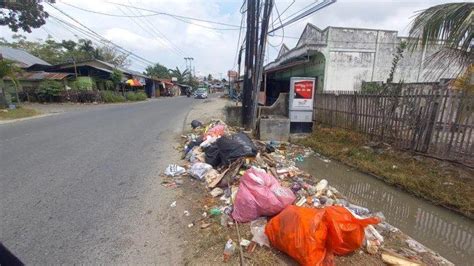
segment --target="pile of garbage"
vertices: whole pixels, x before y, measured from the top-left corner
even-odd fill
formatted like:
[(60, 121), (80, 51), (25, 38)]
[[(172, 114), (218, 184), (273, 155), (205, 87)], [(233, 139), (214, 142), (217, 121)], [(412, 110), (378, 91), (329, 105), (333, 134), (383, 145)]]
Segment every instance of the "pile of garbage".
[(242, 245), (249, 251), (255, 249), (256, 245), (272, 247), (285, 253), (303, 265), (334, 264), (333, 255), (346, 255), (362, 247), (370, 254), (380, 254), (385, 239), (379, 231), (396, 231), (397, 229), (384, 222), (383, 213), (372, 213), (369, 209), (351, 203), (324, 179), (318, 180), (295, 166), (295, 162), (300, 161), (314, 153), (311, 149), (292, 144), (280, 142), (264, 142), (252, 139), (243, 131), (228, 126), (219, 119), (205, 125), (196, 120), (192, 122), (193, 131), (183, 137), (186, 142), (183, 149), (183, 158), (190, 163), (184, 166), (169, 165), (165, 171), (166, 175), (174, 179), (172, 184), (176, 185), (182, 175), (186, 174), (204, 183), (212, 197), (219, 198), (221, 204), (210, 209), (212, 215), (220, 215), (221, 226), (237, 226), (243, 223), (250, 223), (250, 229), (253, 235), (252, 241), (240, 239), (237, 246), (230, 238), (224, 246), (224, 261), (228, 261), (238, 247), (242, 253)]

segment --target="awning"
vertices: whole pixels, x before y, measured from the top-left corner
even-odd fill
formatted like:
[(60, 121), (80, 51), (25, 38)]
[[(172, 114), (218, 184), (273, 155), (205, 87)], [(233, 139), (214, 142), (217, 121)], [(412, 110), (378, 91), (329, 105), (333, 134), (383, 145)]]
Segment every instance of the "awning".
[(126, 81), (126, 85), (127, 84), (133, 87), (143, 86), (143, 84), (141, 84), (139, 80), (135, 79), (130, 79)]

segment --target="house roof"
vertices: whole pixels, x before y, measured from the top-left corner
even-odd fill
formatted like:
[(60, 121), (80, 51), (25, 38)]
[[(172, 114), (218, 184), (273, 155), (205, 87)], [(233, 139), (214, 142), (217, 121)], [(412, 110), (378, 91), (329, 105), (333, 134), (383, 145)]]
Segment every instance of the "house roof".
[(45, 79), (52, 80), (62, 80), (65, 78), (75, 74), (70, 73), (66, 73), (50, 72), (38, 71), (40, 72), (24, 72), (19, 79), (22, 80), (41, 80)]
[(14, 61), (18, 63), (20, 67), (25, 68), (35, 64), (50, 66), (51, 65), (47, 62), (21, 49), (18, 49), (5, 46), (0, 46), (0, 54), (2, 54), (3, 58), (5, 58)]
[[(88, 60), (80, 61), (76, 62), (76, 66), (80, 66), (89, 65), (87, 64), (93, 62), (97, 62), (100, 64), (104, 66), (105, 67), (90, 66), (97, 69), (111, 73), (115, 68), (122, 72), (122, 73), (134, 76), (145, 78), (149, 78), (149, 77), (137, 71), (132, 70), (120, 67), (117, 67), (110, 63), (100, 60), (94, 59), (90, 59), (92, 60)], [(61, 68), (72, 67), (75, 65), (73, 63), (67, 62), (69, 63), (65, 63), (53, 66), (53, 68), (57, 67)]]
[[(17, 78), (18, 80), (25, 81), (32, 81), (51, 80), (62, 80), (70, 76), (75, 75), (72, 73), (65, 73), (53, 72), (37, 71), (34, 71), (30, 72), (22, 72)], [(6, 79), (9, 80), (8, 76)]]

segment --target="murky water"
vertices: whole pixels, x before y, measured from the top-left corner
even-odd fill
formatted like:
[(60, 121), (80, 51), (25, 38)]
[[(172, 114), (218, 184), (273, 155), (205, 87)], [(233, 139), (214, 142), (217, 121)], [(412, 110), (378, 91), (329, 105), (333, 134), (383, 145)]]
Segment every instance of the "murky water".
[(332, 161), (328, 163), (323, 162), (319, 157), (311, 156), (297, 166), (316, 177), (328, 179), (329, 183), (356, 204), (367, 207), (374, 211), (382, 211), (389, 223), (397, 227), (421, 243), (440, 254), (457, 265), (472, 265), (474, 261), (474, 221), (441, 207), (429, 203), (391, 186), (375, 178), (352, 169), (340, 163)]

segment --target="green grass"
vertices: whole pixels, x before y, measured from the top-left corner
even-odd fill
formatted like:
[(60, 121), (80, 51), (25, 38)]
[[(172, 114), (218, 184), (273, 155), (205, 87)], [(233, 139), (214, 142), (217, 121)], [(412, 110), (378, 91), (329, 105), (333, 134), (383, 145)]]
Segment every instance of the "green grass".
[(7, 109), (0, 109), (0, 120), (9, 120), (22, 118), (34, 116), (40, 114), (35, 110), (26, 108), (18, 107), (15, 109), (11, 110)]
[(112, 103), (125, 102), (125, 97), (113, 91), (101, 91), (100, 94), (103, 102), (104, 101), (106, 103)]
[(308, 146), (326, 156), (333, 158), (350, 165), (362, 171), (376, 175), (386, 182), (399, 187), (415, 195), (426, 199), (435, 203), (460, 212), (469, 217), (474, 218), (474, 184), (473, 171), (463, 167), (433, 159), (421, 157), (416, 158), (409, 153), (393, 150), (385, 150), (381, 155), (363, 147), (369, 141), (363, 135), (342, 129), (328, 128), (318, 128), (310, 137), (299, 141), (300, 144)]
[(133, 93), (135, 92), (128, 92), (126, 95), (126, 99), (129, 101), (143, 101), (147, 99), (147, 97), (145, 93), (141, 92)]

